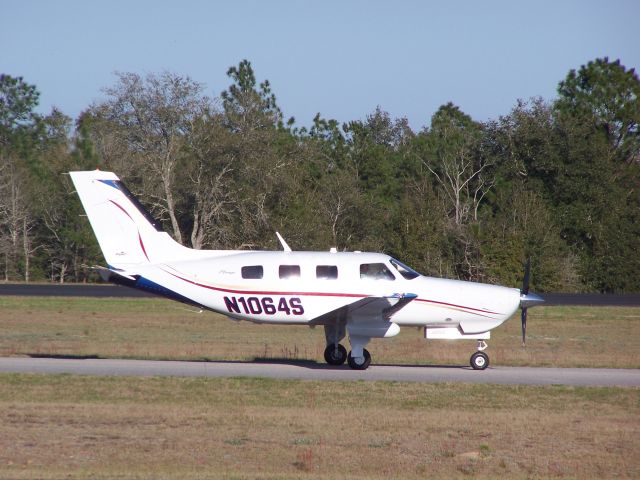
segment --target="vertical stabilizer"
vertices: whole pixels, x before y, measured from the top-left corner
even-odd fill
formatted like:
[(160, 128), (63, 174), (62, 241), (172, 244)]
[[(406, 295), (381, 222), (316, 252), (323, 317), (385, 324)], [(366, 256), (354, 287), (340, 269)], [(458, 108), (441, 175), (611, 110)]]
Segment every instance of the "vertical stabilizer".
[(93, 171), (69, 172), (90, 222), (108, 266), (127, 270), (136, 265), (175, 259), (187, 258), (190, 250), (174, 241), (167, 233), (163, 232), (160, 226), (133, 196), (114, 173), (97, 170)]

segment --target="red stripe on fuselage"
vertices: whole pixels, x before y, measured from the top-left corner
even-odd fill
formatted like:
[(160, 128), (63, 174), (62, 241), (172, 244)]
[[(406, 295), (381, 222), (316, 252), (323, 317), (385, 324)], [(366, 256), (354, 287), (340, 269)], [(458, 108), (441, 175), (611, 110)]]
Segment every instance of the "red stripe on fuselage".
[[(271, 295), (308, 296), (331, 297), (366, 298), (370, 295), (359, 294), (343, 293), (311, 292), (270, 291), (237, 290), (211, 286), (199, 283), (185, 278), (181, 276), (165, 270), (162, 270), (174, 277), (191, 284), (204, 288), (220, 292), (247, 295)], [(483, 315), (483, 313), (497, 315), (501, 315), (500, 313), (453, 304), (432, 300), (422, 299), (418, 299), (413, 300), (416, 301), (431, 304), (445, 308), (461, 309), (469, 313), (488, 318), (493, 318), (487, 315)]]
[(497, 315), (501, 315), (500, 313), (487, 310), (483, 309), (478, 309), (471, 307), (462, 306), (433, 300), (421, 299), (417, 298), (415, 301), (428, 303), (446, 306), (447, 307), (451, 307), (460, 308), (473, 311), (471, 313), (479, 312)]

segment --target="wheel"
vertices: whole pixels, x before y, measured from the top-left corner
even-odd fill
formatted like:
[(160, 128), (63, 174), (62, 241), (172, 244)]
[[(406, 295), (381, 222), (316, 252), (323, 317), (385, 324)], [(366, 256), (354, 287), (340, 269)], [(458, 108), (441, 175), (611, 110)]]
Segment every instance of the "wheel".
[(327, 346), (324, 352), (324, 357), (326, 362), (330, 365), (338, 366), (344, 364), (347, 358), (347, 352), (344, 346), (338, 344), (337, 348), (333, 345)]
[(352, 356), (350, 351), (347, 360), (348, 364), (352, 369), (359, 370), (363, 370), (367, 369), (371, 362), (371, 356), (369, 352), (365, 349), (363, 349), (364, 361), (361, 363), (357, 363), (356, 359)]
[(470, 359), (470, 364), (474, 370), (482, 370), (486, 369), (489, 365), (489, 359), (488, 355), (483, 352), (478, 351), (473, 354)]

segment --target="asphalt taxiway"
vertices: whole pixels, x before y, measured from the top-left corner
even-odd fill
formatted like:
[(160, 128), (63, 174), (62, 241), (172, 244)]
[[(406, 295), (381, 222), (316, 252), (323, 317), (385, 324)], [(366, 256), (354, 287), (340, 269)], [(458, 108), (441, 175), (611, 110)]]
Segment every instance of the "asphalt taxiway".
[(313, 362), (296, 361), (284, 362), (210, 362), (131, 360), (88, 358), (84, 359), (15, 357), (0, 358), (0, 372), (52, 374), (67, 374), (109, 376), (241, 377), (256, 377), (282, 379), (328, 381), (399, 381), (437, 383), (446, 382), (522, 385), (612, 386), (640, 387), (640, 369), (554, 368), (512, 367), (495, 366), (483, 371), (475, 371), (466, 366), (403, 366), (373, 365), (364, 371), (355, 371), (346, 366), (333, 367)]

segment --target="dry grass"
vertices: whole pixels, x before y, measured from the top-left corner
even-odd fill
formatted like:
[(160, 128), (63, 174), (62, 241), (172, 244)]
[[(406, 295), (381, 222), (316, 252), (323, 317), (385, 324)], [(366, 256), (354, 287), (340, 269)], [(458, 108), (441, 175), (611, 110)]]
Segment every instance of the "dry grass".
[[(0, 374), (0, 478), (137, 478), (141, 479), (256, 478), (272, 479), (301, 478), (640, 478), (640, 389), (494, 386), (371, 382), (302, 382), (261, 379), (134, 378), (16, 375)], [(192, 314), (179, 304), (161, 300), (26, 298), (0, 297), (0, 355), (50, 355), (247, 360), (266, 357), (321, 359), (324, 340), (322, 329), (238, 324), (212, 314)], [(489, 351), (495, 364), (621, 367), (639, 367), (640, 309), (544, 307), (530, 311), (529, 345), (524, 352), (519, 348), (519, 322), (515, 318), (495, 331)], [(377, 363), (420, 363), (464, 364), (474, 347), (472, 342), (425, 342), (418, 332), (407, 330), (394, 339), (373, 341), (370, 349)]]
[[(162, 299), (101, 299), (0, 297), (0, 355), (57, 355), (173, 359), (252, 360), (258, 358), (306, 359), (322, 362), (324, 336), (322, 328), (274, 326), (232, 322), (224, 317), (206, 312), (198, 314), (188, 307)], [(488, 352), (494, 365), (640, 368), (640, 308), (619, 307), (541, 307), (530, 310), (527, 349), (520, 348), (520, 318), (514, 318), (493, 331)], [(417, 329), (406, 328), (395, 338), (373, 340), (368, 348), (377, 364), (431, 364), (464, 365), (475, 348), (474, 341), (425, 341)]]
[(638, 478), (640, 474), (640, 443), (638, 439), (640, 390), (612, 388), (527, 387), (369, 382), (300, 382), (259, 379), (101, 378), (64, 376), (0, 375), (0, 478), (270, 478), (596, 478)]

